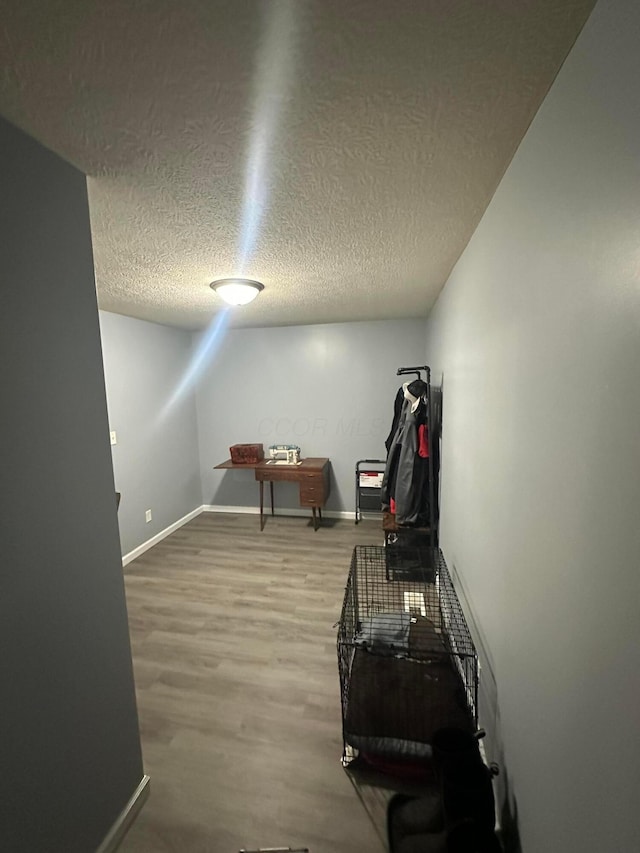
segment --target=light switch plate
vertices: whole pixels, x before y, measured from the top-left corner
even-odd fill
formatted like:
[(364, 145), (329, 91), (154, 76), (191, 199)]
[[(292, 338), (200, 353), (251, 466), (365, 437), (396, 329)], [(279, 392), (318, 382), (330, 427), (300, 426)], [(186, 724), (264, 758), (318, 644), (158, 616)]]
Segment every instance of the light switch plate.
[(110, 443), (112, 446), (117, 444), (117, 438), (116, 431), (114, 430), (110, 432)]

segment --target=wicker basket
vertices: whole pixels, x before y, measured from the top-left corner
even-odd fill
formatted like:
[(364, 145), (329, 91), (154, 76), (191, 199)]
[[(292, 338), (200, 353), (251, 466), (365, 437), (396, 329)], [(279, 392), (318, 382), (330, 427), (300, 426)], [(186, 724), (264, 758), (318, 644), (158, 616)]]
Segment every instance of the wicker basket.
[(264, 451), (263, 444), (237, 444), (230, 447), (230, 451), (231, 461), (236, 464), (251, 464), (256, 463), (264, 459)]

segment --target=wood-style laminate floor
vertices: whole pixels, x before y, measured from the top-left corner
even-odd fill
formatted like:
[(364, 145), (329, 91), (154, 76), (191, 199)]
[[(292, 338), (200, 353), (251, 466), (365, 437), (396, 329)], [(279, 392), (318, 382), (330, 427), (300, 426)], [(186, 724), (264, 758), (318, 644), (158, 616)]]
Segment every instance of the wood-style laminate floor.
[(125, 568), (125, 576), (145, 768), (151, 779), (151, 796), (122, 846), (122, 853), (235, 853), (243, 847), (308, 846), (312, 853), (380, 853), (386, 849), (384, 820), (387, 791), (354, 783), (341, 766), (341, 723), (334, 626), (339, 616), (352, 549), (357, 544), (382, 544), (380, 522), (325, 521), (316, 533), (305, 518), (270, 517), (262, 534), (257, 516), (203, 513)]

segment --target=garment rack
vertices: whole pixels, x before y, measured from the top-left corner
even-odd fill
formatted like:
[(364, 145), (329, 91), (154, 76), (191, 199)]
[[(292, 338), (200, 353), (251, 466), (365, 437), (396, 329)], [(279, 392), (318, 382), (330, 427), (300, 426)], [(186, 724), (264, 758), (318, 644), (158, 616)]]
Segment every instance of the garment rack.
[(415, 373), (419, 379), (422, 379), (421, 373), (424, 371), (426, 375), (426, 382), (428, 386), (430, 383), (430, 368), (427, 364), (422, 366), (406, 367), (398, 367), (396, 375), (403, 375)]
[[(438, 524), (435, 503), (436, 493), (434, 479), (433, 453), (435, 448), (436, 434), (433, 428), (435, 424), (434, 412), (430, 381), (431, 370), (428, 365), (397, 367), (396, 375), (416, 374), (417, 378), (422, 380), (422, 374), (425, 373), (425, 382), (427, 387), (425, 397), (427, 408), (427, 421), (429, 428), (429, 439), (432, 444), (432, 448), (429, 456), (428, 471), (428, 485), (429, 521), (428, 525), (430, 550), (435, 564), (435, 555), (438, 542)], [(389, 542), (389, 538), (385, 533), (385, 543)]]

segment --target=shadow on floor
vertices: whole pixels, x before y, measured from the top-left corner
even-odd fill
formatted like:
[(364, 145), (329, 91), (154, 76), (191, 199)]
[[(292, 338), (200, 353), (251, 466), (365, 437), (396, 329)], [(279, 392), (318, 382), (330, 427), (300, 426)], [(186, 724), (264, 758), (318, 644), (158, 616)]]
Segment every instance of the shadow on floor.
[(378, 771), (360, 759), (356, 759), (344, 769), (376, 833), (386, 848), (387, 842), (387, 808), (389, 801), (395, 794), (400, 793), (412, 796), (421, 796), (434, 788), (435, 780), (430, 772), (420, 781), (406, 780)]
[[(389, 801), (397, 792), (413, 796), (421, 796), (433, 791), (436, 785), (435, 778), (426, 778), (419, 783), (400, 779), (375, 770), (361, 760), (357, 759), (347, 767), (345, 771), (372, 826), (383, 844), (387, 845), (387, 809)], [(505, 853), (522, 853), (518, 824), (518, 813), (517, 802), (511, 791), (508, 775), (501, 772), (503, 799), (500, 811), (500, 839)]]
[[(332, 518), (328, 518), (324, 516), (319, 523), (319, 529), (323, 528), (332, 529), (336, 527), (340, 523), (341, 519)], [(309, 522), (309, 526), (313, 527), (313, 521), (312, 518)]]
[(500, 811), (501, 832), (500, 833), (502, 843), (505, 853), (522, 853), (518, 822), (518, 810), (516, 798), (511, 791), (509, 779), (504, 769), (502, 773), (503, 799)]

